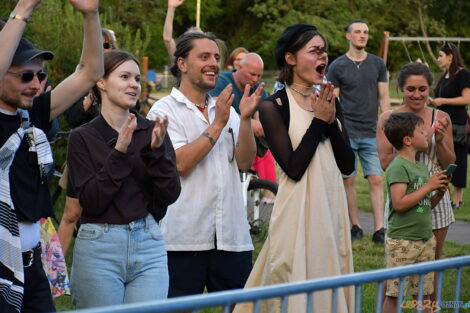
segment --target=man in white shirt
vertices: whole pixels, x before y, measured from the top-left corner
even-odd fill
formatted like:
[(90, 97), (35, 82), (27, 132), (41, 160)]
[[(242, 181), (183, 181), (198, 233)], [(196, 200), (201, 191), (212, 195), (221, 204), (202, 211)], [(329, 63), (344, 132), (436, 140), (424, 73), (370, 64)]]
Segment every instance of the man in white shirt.
[(167, 214), (161, 225), (164, 238), (167, 245), (170, 280), (169, 297), (202, 293), (206, 287), (209, 292), (243, 287), (251, 269), (251, 253), (253, 249), (245, 210), (242, 198), (242, 189), (238, 169), (248, 170), (251, 166), (256, 153), (256, 147), (251, 126), (251, 117), (261, 97), (263, 85), (249, 97), (250, 86), (246, 85), (240, 105), (240, 116), (231, 106), (234, 98), (231, 83), (222, 91), (216, 101), (208, 95), (208, 91), (215, 87), (219, 71), (219, 49), (214, 36), (209, 33), (185, 33), (178, 39), (175, 54), (175, 59), (171, 71), (177, 80), (177, 88), (173, 88), (170, 95), (156, 102), (148, 114), (148, 118), (155, 119), (156, 115), (169, 117), (168, 131), (176, 152), (177, 168), (181, 177), (182, 189), (179, 199), (168, 208)]

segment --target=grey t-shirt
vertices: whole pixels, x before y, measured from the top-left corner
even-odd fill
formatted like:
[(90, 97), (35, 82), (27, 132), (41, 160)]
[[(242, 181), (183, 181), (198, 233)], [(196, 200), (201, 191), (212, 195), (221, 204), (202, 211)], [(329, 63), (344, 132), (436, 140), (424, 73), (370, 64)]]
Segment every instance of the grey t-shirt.
[(340, 101), (343, 111), (346, 127), (350, 138), (370, 138), (375, 137), (378, 115), (379, 96), (378, 93), (378, 82), (388, 82), (386, 67), (384, 61), (380, 58), (372, 54), (368, 53), (366, 58), (359, 66), (345, 55), (340, 56), (330, 65), (327, 76), (329, 81), (333, 83), (335, 87), (340, 88)]

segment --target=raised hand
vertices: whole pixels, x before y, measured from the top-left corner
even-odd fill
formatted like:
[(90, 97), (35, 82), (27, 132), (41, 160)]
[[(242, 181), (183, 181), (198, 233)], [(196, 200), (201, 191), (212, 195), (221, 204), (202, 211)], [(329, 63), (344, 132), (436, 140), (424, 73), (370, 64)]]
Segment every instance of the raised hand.
[(74, 8), (76, 10), (82, 13), (89, 13), (98, 12), (99, 6), (99, 0), (69, 0), (69, 1)]
[(168, 7), (171, 7), (176, 8), (182, 4), (186, 0), (168, 0)]
[(151, 143), (151, 149), (154, 150), (158, 148), (163, 144), (167, 129), (169, 121), (167, 116), (165, 116), (162, 120), (158, 115), (155, 120), (155, 125), (152, 132)]
[(42, 81), (40, 82), (40, 86), (35, 96), (37, 97), (38, 96), (44, 92), (47, 92), (51, 90), (53, 88), (49, 85), (46, 89), (47, 79), (47, 75), (46, 78)]
[(234, 99), (234, 95), (232, 93), (233, 86), (229, 83), (219, 95), (216, 104), (216, 109), (214, 121), (215, 124), (219, 124), (219, 126), (224, 127), (226, 124), (230, 116), (230, 110), (232, 103)]
[(320, 119), (330, 124), (334, 122), (336, 117), (336, 111), (335, 102), (336, 96), (333, 91), (334, 91), (334, 85), (330, 82), (329, 82), (322, 84), (319, 96), (317, 93), (311, 94), (311, 106), (316, 118)]
[(447, 117), (443, 117), (443, 118), (437, 120), (433, 125), (433, 130), (435, 134), (435, 138), (436, 142), (441, 142), (445, 136), (450, 123), (448, 118)]
[(126, 153), (129, 145), (132, 139), (133, 133), (135, 130), (137, 126), (137, 122), (136, 118), (134, 114), (130, 114), (127, 119), (123, 126), (119, 132), (118, 138), (115, 147), (115, 149), (123, 153)]
[(240, 113), (240, 119), (250, 119), (258, 106), (261, 99), (264, 87), (264, 83), (261, 83), (253, 94), (249, 97), (249, 92), (251, 88), (250, 84), (245, 85), (244, 93), (240, 101), (239, 107)]

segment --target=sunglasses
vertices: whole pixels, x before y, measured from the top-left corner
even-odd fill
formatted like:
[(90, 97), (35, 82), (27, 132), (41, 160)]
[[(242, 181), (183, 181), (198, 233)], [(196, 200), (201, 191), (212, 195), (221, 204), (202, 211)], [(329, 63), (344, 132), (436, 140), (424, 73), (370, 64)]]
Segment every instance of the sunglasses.
[(106, 49), (107, 50), (112, 48), (112, 45), (110, 43), (106, 42), (104, 42), (103, 45), (103, 49)]
[(8, 71), (7, 73), (16, 77), (20, 77), (22, 82), (23, 83), (27, 83), (31, 82), (34, 78), (36, 75), (38, 79), (40, 83), (41, 82), (47, 77), (47, 73), (41, 71), (36, 73), (30, 72), (16, 73)]

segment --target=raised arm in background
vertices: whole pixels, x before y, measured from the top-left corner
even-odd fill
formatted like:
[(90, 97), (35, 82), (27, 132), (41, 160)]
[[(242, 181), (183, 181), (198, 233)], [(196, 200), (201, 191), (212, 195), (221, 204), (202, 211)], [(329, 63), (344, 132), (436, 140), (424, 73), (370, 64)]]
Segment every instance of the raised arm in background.
[(51, 97), (51, 109), (50, 118), (51, 120), (56, 117), (64, 111), (90, 90), (94, 85), (104, 74), (102, 39), (101, 28), (98, 9), (99, 7), (99, 0), (69, 0), (72, 5), (75, 9), (83, 14), (84, 24), (84, 33), (82, 53), (78, 70), (69, 76), (52, 90)]
[(19, 0), (13, 11), (17, 14), (15, 18), (9, 18), (4, 27), (0, 33), (0, 78), (1, 80), (10, 67), (12, 62), (13, 57), (23, 33), (28, 20), (30, 17), (35, 7), (39, 4), (41, 0)]

